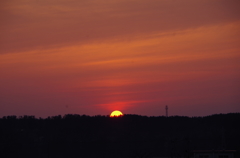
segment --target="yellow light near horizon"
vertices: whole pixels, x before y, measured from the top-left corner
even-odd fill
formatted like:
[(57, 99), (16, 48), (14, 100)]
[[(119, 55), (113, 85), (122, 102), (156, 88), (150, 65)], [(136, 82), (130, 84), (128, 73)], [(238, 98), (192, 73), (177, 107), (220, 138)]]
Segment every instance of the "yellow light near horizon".
[(123, 113), (120, 111), (117, 110), (113, 111), (110, 115), (110, 117), (116, 117), (123, 116)]

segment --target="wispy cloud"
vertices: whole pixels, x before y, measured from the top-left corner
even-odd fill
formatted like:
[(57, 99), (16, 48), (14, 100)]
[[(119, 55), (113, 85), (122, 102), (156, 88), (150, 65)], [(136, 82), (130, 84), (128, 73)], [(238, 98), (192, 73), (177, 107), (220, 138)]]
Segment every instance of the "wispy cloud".
[(120, 0), (112, 1), (79, 1), (75, 0), (71, 1), (57, 1), (53, 0), (49, 1), (29, 1), (21, 0), (19, 1), (14, 1), (2, 2), (1, 9), (1, 14), (0, 18), (2, 22), (1, 28), (1, 53), (16, 52), (34, 49), (53, 47), (57, 47), (65, 45), (85, 44), (90, 42), (115, 38), (119, 36), (133, 36), (144, 33), (147, 34), (155, 32), (159, 32), (184, 30), (209, 25), (213, 25), (237, 21), (239, 21), (239, 1), (233, 0), (227, 2), (215, 0), (211, 1), (193, 1), (189, 0), (177, 1), (157, 1), (153, 0), (145, 1), (124, 1)]

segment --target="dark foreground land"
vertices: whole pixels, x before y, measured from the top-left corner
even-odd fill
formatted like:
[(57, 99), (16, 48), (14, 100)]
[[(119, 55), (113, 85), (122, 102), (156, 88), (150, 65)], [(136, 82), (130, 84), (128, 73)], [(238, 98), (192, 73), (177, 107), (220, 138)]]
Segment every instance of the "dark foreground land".
[(107, 116), (93, 116), (95, 117), (75, 115), (56, 116), (45, 119), (37, 119), (32, 116), (26, 116), (17, 118), (16, 116), (8, 116), (0, 119), (0, 157), (4, 158), (11, 157), (15, 158), (20, 157), (26, 158), (30, 157), (41, 158), (59, 158), (104, 157), (112, 157), (110, 158), (126, 157), (192, 157), (192, 150), (236, 150), (235, 156), (239, 157), (240, 143), (240, 113), (234, 113), (230, 114), (222, 114), (203, 117), (184, 117), (178, 116), (168, 117), (149, 117), (134, 115), (127, 115), (117, 118), (111, 118)]

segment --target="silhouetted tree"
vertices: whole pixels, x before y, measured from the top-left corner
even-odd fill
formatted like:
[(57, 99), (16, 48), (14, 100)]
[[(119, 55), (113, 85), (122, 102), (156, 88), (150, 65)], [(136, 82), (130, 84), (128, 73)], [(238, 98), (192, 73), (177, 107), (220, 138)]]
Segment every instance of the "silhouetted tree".
[[(204, 117), (192, 117), (176, 116), (166, 117), (162, 116), (156, 117), (151, 117), (135, 115), (125, 115), (121, 117), (111, 118), (107, 116), (103, 116), (97, 115), (92, 117), (85, 115), (70, 114), (62, 116), (61, 115), (49, 117), (45, 119), (40, 118), (38, 119), (33, 116), (24, 116), (20, 117), (12, 116), (5, 116), (0, 119), (0, 157), (77, 157), (130, 157), (150, 157), (155, 156), (190, 157), (191, 151), (195, 149), (222, 149), (222, 145), (223, 137), (226, 149), (235, 149), (239, 151), (240, 141), (240, 126), (238, 125), (240, 121), (240, 113), (232, 113), (230, 114), (220, 114)], [(224, 138), (223, 135), (222, 129), (224, 129)]]

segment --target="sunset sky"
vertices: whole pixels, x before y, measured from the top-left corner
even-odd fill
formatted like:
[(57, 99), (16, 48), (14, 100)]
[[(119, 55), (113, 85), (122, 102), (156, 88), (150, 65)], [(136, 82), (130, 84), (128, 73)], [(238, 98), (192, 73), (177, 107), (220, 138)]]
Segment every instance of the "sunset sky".
[(8, 115), (33, 115), (40, 117), (69, 114), (108, 115), (114, 110), (119, 110), (126, 114), (134, 114), (152, 116), (165, 115), (165, 105), (169, 106), (169, 115), (203, 116), (220, 113), (240, 112), (240, 0), (234, 0), (7, 0), (0, 2), (0, 117)]

